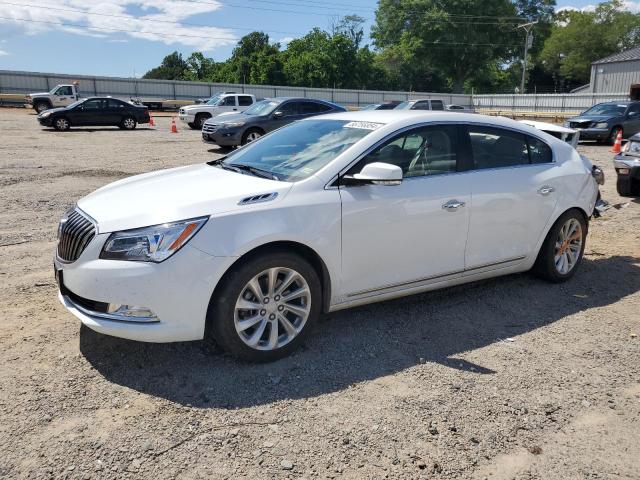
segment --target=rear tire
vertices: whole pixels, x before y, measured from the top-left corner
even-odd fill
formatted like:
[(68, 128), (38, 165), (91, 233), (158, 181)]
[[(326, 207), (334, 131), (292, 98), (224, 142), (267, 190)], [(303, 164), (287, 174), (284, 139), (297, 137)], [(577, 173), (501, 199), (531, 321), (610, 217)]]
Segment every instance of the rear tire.
[(125, 117), (122, 121), (120, 125), (121, 128), (125, 130), (133, 130), (135, 129), (137, 125), (137, 121), (132, 117)]
[(70, 128), (70, 124), (68, 120), (64, 117), (59, 117), (53, 121), (53, 126), (56, 130), (61, 131), (68, 131)]
[[(298, 348), (307, 338), (321, 311), (321, 284), (317, 273), (307, 261), (297, 255), (281, 250), (276, 250), (249, 259), (230, 269), (212, 296), (207, 314), (208, 334), (225, 351), (245, 360), (256, 362), (269, 362), (286, 356)], [(260, 291), (255, 293), (256, 284)], [(289, 310), (286, 305), (298, 311)]]
[(190, 122), (186, 124), (190, 127), (190, 129), (196, 130), (197, 128), (196, 124), (192, 122)]
[(582, 261), (588, 230), (588, 223), (581, 211), (575, 209), (571, 209), (560, 216), (550, 230), (542, 245), (532, 271), (536, 275), (551, 282), (558, 283), (569, 280), (575, 273)]

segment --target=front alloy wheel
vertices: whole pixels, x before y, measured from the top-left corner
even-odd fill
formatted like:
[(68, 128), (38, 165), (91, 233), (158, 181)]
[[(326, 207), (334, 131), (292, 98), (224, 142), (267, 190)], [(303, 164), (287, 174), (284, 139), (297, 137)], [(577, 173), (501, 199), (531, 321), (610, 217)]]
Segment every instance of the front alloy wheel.
[(311, 293), (307, 281), (296, 271), (290, 268), (276, 267), (264, 271), (253, 277), (243, 288), (236, 302), (234, 317), (234, 325), (239, 336), (246, 345), (257, 350), (274, 350), (290, 343), (303, 329), (309, 316), (311, 305)]
[(275, 248), (240, 261), (229, 270), (212, 296), (207, 315), (207, 336), (226, 351), (244, 359), (252, 361), (271, 361), (288, 355), (303, 343), (320, 314), (322, 301), (322, 289), (318, 274), (313, 266), (304, 258), (292, 252)]
[(54, 128), (59, 131), (62, 131), (69, 130), (70, 126), (70, 125), (67, 119), (63, 117), (59, 118), (54, 121)]

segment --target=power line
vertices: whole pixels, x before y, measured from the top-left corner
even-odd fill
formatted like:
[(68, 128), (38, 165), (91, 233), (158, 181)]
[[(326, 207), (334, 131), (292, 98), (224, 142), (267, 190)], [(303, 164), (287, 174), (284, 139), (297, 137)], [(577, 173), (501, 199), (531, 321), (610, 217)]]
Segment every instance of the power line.
[[(254, 28), (239, 27), (197, 24), (185, 22), (181, 22), (150, 18), (144, 18), (122, 15), (93, 12), (82, 10), (61, 8), (30, 4), (0, 1), (0, 4), (4, 4), (14, 6), (21, 6), (31, 8), (35, 8), (73, 13), (79, 13), (85, 15), (102, 16), (107, 17), (120, 18), (138, 21), (159, 23), (172, 24), (183, 26), (200, 27), (205, 27), (239, 30), (256, 31)], [(283, 34), (298, 35), (303, 35), (306, 33), (298, 32), (283, 31), (273, 30), (269, 30), (264, 32)]]

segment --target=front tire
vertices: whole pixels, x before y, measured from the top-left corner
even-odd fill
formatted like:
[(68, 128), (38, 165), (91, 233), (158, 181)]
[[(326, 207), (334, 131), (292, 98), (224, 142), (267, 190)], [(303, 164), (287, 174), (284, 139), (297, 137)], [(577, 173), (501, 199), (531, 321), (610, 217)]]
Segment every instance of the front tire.
[(552, 282), (557, 283), (566, 281), (574, 275), (582, 260), (588, 231), (587, 221), (582, 213), (575, 208), (564, 213), (553, 225), (543, 243), (532, 271), (538, 276)]
[(261, 130), (255, 128), (247, 130), (243, 135), (241, 141), (241, 145), (245, 145), (254, 141), (258, 139), (264, 134)]
[(287, 356), (301, 345), (308, 336), (321, 311), (321, 285), (317, 273), (307, 261), (297, 255), (279, 250), (254, 257), (232, 268), (212, 297), (208, 312), (209, 332), (222, 349), (245, 360), (257, 362), (268, 362)]
[(34, 106), (35, 111), (39, 114), (46, 110), (47, 110), (52, 108), (50, 104), (46, 102), (41, 101), (35, 103)]
[(68, 120), (64, 117), (59, 117), (53, 121), (53, 125), (56, 130), (61, 131), (68, 131), (70, 128), (70, 124)]
[(204, 124), (210, 117), (211, 119), (211, 115), (205, 114), (197, 114), (195, 118), (193, 130), (194, 129), (202, 130)]

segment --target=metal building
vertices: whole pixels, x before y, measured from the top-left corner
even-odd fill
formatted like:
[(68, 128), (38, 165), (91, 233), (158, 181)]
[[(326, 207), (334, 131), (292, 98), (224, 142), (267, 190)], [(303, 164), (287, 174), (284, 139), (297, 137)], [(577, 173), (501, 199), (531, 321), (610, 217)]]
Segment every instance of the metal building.
[(602, 59), (593, 62), (591, 66), (590, 89), (590, 93), (626, 94), (635, 99), (640, 97), (640, 47), (636, 47), (631, 49), (611, 55)]

